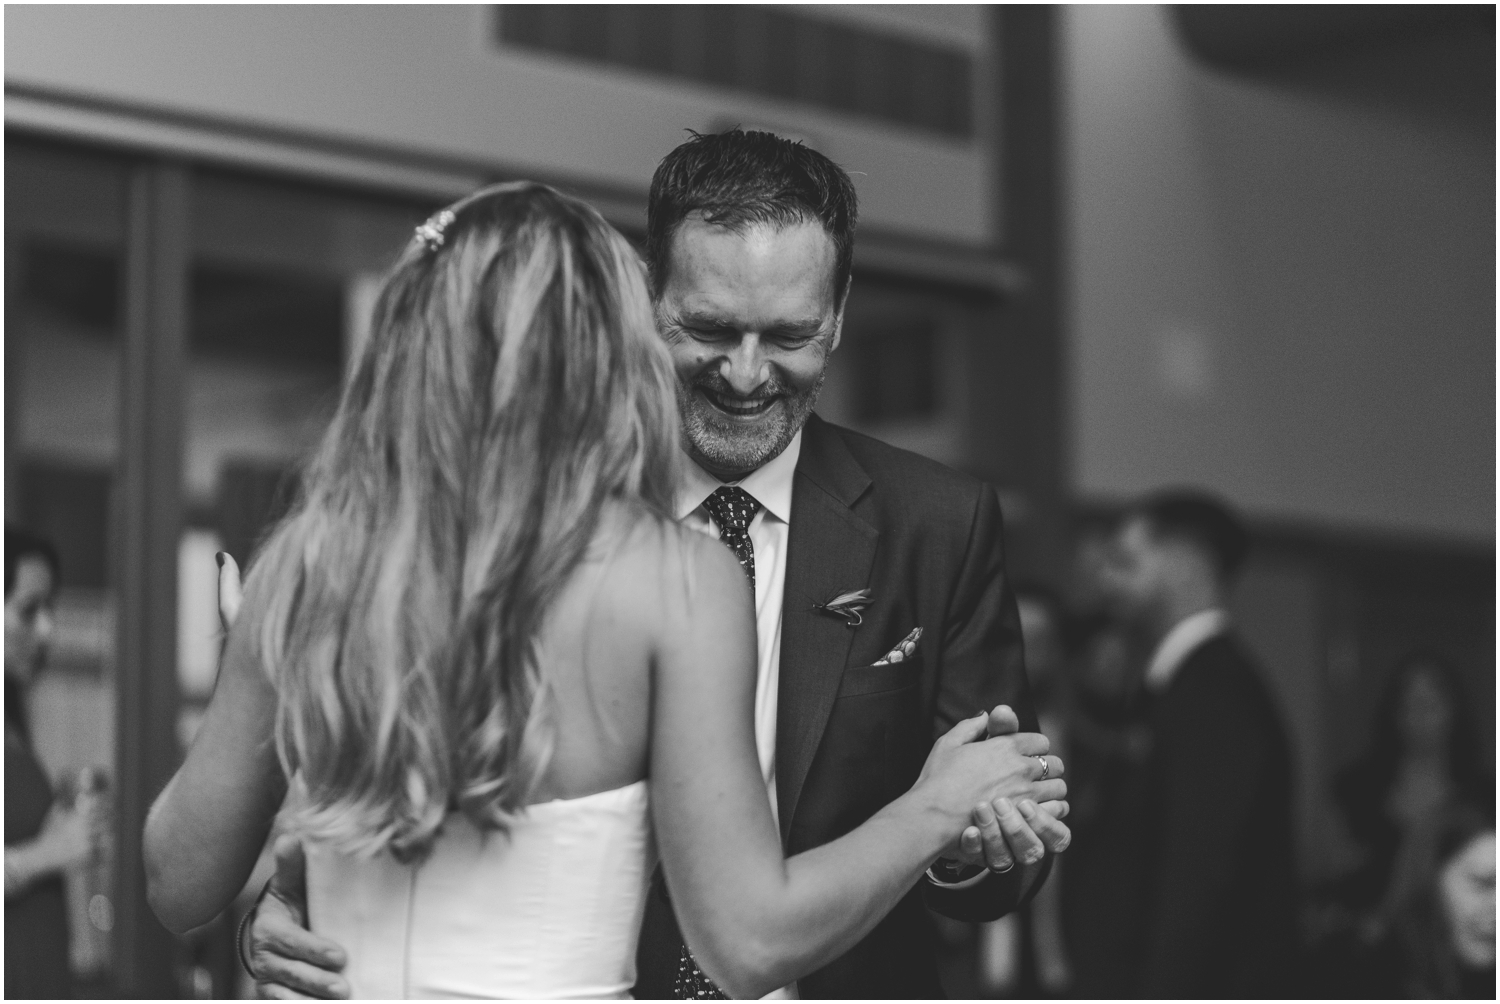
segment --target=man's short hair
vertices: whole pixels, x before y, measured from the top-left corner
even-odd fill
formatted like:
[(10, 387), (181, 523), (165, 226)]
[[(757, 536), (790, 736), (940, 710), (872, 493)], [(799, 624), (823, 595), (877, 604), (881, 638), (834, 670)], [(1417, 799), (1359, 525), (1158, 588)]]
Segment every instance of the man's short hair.
[(49, 541), (30, 531), (7, 522), (5, 529), (5, 566), (4, 591), (8, 598), (15, 585), (20, 562), (27, 557), (38, 557), (47, 563), (55, 582), (59, 575), (59, 558), (56, 549)]
[(1131, 507), (1126, 516), (1144, 519), (1155, 537), (1186, 541), (1207, 555), (1213, 563), (1219, 578), (1226, 583), (1232, 580), (1241, 568), (1250, 548), (1249, 534), (1228, 505), (1208, 493), (1190, 489), (1173, 489), (1152, 494)]
[(672, 237), (683, 220), (696, 211), (710, 224), (737, 230), (765, 222), (780, 227), (817, 220), (832, 239), (835, 249), (835, 297), (841, 303), (849, 283), (857, 216), (857, 196), (848, 174), (830, 159), (802, 144), (767, 132), (736, 129), (716, 134), (697, 134), (664, 157), (654, 174), (649, 194), (646, 251), (653, 296), (659, 296), (665, 284)]

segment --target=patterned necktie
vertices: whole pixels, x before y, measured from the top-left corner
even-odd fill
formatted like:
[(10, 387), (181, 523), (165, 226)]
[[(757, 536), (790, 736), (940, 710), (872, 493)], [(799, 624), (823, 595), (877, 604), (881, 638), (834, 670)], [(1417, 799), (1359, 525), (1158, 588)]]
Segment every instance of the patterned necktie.
[[(703, 506), (721, 530), (721, 540), (737, 557), (753, 588), (755, 581), (754, 551), (748, 528), (761, 506), (759, 502), (739, 487), (723, 486), (703, 501)], [(676, 999), (727, 999), (725, 995), (700, 968), (685, 944), (681, 948), (679, 966), (674, 988)]]
[(740, 487), (722, 486), (703, 501), (703, 506), (721, 530), (721, 539), (735, 554), (753, 586), (755, 581), (755, 567), (753, 546), (749, 533), (750, 524), (761, 507), (760, 503)]

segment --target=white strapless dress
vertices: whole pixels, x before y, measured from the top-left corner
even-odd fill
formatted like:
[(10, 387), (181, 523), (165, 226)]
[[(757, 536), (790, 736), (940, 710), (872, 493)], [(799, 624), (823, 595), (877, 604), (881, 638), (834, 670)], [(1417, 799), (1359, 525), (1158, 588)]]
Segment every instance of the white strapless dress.
[(656, 860), (645, 780), (618, 789), (530, 806), (514, 823), (509, 834), (481, 834), (463, 816), (451, 815), (430, 856), (420, 864), (402, 865), (386, 853), (365, 861), (312, 845), (307, 848), (307, 889), (310, 927), (348, 950), (347, 974), (355, 998), (626, 998), (635, 980), (635, 954), (649, 879)]

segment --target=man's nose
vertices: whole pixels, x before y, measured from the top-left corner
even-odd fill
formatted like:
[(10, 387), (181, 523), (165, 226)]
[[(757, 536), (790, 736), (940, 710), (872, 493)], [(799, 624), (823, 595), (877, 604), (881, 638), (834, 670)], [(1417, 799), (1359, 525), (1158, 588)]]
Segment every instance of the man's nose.
[(37, 639), (44, 642), (51, 638), (55, 625), (53, 614), (47, 611), (40, 611), (36, 618), (34, 630)]
[(769, 376), (769, 366), (759, 338), (753, 334), (743, 336), (721, 362), (720, 374), (728, 382), (735, 393), (744, 396), (752, 394), (766, 382)]

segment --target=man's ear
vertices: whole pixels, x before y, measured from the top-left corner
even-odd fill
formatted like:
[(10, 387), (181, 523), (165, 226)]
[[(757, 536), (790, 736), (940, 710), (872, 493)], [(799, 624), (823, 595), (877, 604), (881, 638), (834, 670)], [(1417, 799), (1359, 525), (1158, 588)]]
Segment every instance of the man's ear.
[(830, 354), (837, 349), (841, 341), (842, 329), (844, 321), (849, 290), (847, 286), (837, 310), (833, 335), (829, 349)]

